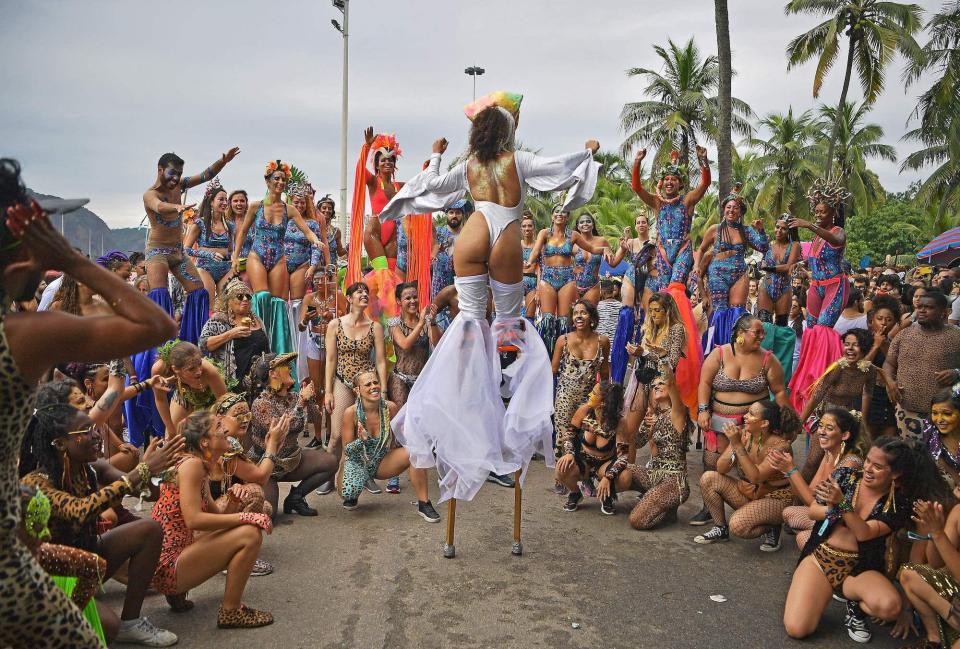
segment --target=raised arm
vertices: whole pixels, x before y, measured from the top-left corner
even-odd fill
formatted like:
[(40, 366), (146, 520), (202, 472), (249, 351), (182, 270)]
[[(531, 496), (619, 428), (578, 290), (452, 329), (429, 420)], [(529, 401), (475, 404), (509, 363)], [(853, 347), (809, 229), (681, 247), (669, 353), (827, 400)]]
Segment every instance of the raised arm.
[(646, 149), (640, 149), (635, 158), (632, 169), (631, 182), (632, 188), (644, 203), (655, 210), (659, 209), (659, 202), (655, 195), (649, 193), (643, 186), (640, 174), (640, 166), (647, 153)]
[[(26, 213), (34, 219), (24, 226), (22, 242), (30, 250), (29, 260), (10, 264), (4, 269), (8, 276), (20, 272), (34, 272), (37, 267), (63, 271), (98, 295), (111, 307), (114, 315), (79, 317), (57, 312), (29, 313), (7, 313), (5, 320), (5, 331), (14, 359), (26, 383), (35, 383), (52, 366), (68, 362), (103, 362), (129, 355), (160, 344), (176, 335), (177, 328), (172, 319), (154, 303), (115, 274), (96, 265), (76, 251), (51, 225), (46, 215), (31, 208)], [(8, 225), (14, 230), (23, 216), (16, 208), (9, 211)]]
[(711, 183), (711, 173), (706, 151), (703, 147), (697, 146), (696, 150), (698, 162), (700, 166), (700, 181), (697, 187), (688, 192), (685, 197), (684, 202), (688, 210), (692, 210), (701, 199), (709, 188)]
[(374, 321), (373, 325), (374, 331), (374, 343), (376, 367), (381, 386), (387, 386), (387, 364), (385, 352), (385, 346), (384, 331), (382, 325), (378, 322)]
[(603, 243), (597, 245), (589, 241), (582, 235), (579, 232), (575, 231), (571, 234), (571, 239), (572, 243), (582, 249), (595, 255), (603, 255), (605, 251), (609, 251), (609, 245), (605, 239), (600, 238)]
[(770, 241), (768, 235), (765, 233), (763, 221), (760, 219), (756, 219), (751, 226), (747, 226), (743, 228), (747, 241), (748, 245), (759, 252), (764, 253), (770, 248)]
[(237, 147), (233, 147), (227, 152), (222, 154), (220, 158), (205, 169), (204, 171), (197, 175), (187, 177), (182, 179), (181, 184), (184, 188), (190, 188), (209, 181), (222, 171), (222, 170), (241, 150)]

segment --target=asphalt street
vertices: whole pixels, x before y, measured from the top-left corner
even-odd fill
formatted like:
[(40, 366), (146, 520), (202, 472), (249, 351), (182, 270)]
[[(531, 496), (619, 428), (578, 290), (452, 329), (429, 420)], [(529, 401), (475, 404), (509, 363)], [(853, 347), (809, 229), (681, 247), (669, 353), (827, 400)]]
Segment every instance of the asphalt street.
[[(217, 630), (215, 620), (225, 578), (220, 575), (190, 593), (196, 609), (178, 616), (169, 612), (161, 595), (149, 595), (143, 611), (155, 624), (178, 633), (182, 647), (385, 648), (428, 647), (489, 648), (512, 647), (577, 648), (827, 647), (858, 646), (845, 634), (842, 605), (832, 602), (816, 635), (800, 643), (787, 638), (782, 627), (782, 608), (797, 555), (791, 536), (786, 536), (780, 553), (760, 553), (758, 539), (701, 547), (691, 541), (699, 531), (685, 522), (701, 506), (697, 487), (680, 510), (680, 521), (649, 533), (631, 529), (626, 516), (637, 495), (622, 495), (616, 516), (601, 516), (597, 500), (590, 499), (574, 514), (561, 511), (562, 499), (551, 492), (553, 474), (540, 463), (531, 467), (523, 499), (523, 557), (511, 556), (513, 491), (488, 482), (474, 501), (457, 505), (456, 559), (441, 556), (447, 507), (439, 508), (444, 522), (428, 525), (416, 513), (413, 491), (404, 476), (402, 495), (363, 493), (358, 510), (344, 511), (336, 494), (308, 498), (320, 512), (316, 519), (282, 515), (273, 534), (265, 540), (261, 556), (275, 565), (274, 574), (249, 580), (244, 602), (273, 612), (275, 624), (256, 630)], [(874, 626), (873, 647), (897, 647), (885, 628)], [(106, 599), (119, 611), (123, 590), (108, 583)], [(700, 467), (696, 452), (690, 451), (690, 467)], [(722, 595), (727, 601), (713, 602), (711, 595)], [(433, 475), (431, 493), (437, 493)]]

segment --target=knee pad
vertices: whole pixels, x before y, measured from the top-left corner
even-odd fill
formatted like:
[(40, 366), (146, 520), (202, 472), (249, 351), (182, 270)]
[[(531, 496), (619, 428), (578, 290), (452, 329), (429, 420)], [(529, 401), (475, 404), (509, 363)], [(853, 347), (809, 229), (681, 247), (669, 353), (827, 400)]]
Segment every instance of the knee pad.
[(503, 283), (490, 278), (489, 283), (493, 300), (493, 304), (497, 319), (508, 318), (517, 318), (522, 316), (524, 311), (524, 293), (523, 282), (511, 283)]
[(488, 300), (488, 274), (459, 277), (454, 277), (454, 284), (457, 290), (460, 314), (473, 319), (485, 319)]

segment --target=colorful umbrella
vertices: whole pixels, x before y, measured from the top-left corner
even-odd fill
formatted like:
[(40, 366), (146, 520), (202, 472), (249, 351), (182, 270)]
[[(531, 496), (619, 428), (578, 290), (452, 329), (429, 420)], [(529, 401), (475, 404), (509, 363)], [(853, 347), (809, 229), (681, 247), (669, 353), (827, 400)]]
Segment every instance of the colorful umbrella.
[(917, 253), (917, 257), (930, 263), (937, 263), (939, 264), (950, 263), (960, 257), (960, 227), (955, 227), (937, 236)]

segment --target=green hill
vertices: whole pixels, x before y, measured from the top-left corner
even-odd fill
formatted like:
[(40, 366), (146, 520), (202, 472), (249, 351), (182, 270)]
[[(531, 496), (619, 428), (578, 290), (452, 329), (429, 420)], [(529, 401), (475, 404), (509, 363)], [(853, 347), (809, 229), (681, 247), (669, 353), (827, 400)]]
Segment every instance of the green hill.
[[(135, 251), (143, 252), (147, 229), (129, 228), (112, 229), (95, 213), (84, 207), (65, 216), (52, 216), (53, 223), (74, 246), (89, 256), (94, 258), (111, 249), (118, 249), (128, 254)], [(60, 198), (55, 196), (42, 194), (28, 189), (30, 195), (39, 199), (46, 198)]]

